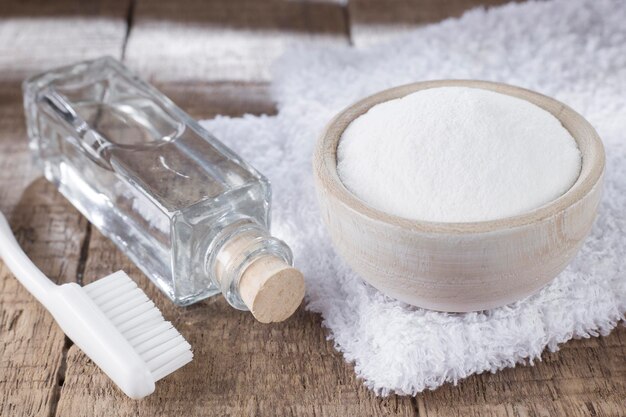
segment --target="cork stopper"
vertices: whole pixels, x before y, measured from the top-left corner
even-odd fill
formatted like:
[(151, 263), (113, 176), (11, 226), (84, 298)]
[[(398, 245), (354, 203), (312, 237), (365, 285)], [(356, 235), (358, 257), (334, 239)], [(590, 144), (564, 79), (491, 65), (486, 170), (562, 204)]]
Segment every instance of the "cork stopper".
[(253, 262), (244, 272), (241, 277), (239, 287), (240, 296), (253, 315), (259, 322), (267, 323), (284, 321), (292, 315), (301, 303), (305, 290), (304, 279), (301, 272), (287, 264), (281, 259), (271, 256), (264, 256)]
[[(268, 323), (284, 321), (292, 315), (301, 303), (304, 296), (305, 288), (304, 279), (302, 273), (293, 267), (282, 258), (266, 252), (254, 260), (241, 273), (238, 290), (239, 296), (245, 305), (259, 322)], [(259, 234), (253, 231), (248, 233), (237, 234), (226, 243), (218, 253), (216, 261), (216, 273), (218, 281), (225, 285), (229, 285), (226, 280), (235, 278), (226, 271), (233, 270), (228, 266), (237, 266), (241, 260), (241, 255), (247, 252), (258, 243)], [(276, 242), (282, 242), (269, 237)]]

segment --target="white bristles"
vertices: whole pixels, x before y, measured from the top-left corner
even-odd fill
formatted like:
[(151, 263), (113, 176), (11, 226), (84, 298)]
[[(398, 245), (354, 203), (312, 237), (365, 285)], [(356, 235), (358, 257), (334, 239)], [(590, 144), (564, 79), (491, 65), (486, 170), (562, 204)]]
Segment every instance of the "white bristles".
[[(143, 343), (152, 340), (159, 335), (173, 328), (170, 323), (165, 321), (156, 326), (152, 326), (144, 328), (139, 328), (135, 330), (134, 334), (128, 336), (128, 341), (134, 346), (138, 346)], [(173, 330), (177, 333), (176, 329)]]
[(101, 290), (108, 287), (115, 288), (118, 282), (134, 285), (134, 281), (129, 283), (121, 274), (113, 274), (106, 277), (88, 285), (82, 288), (91, 296), (98, 292), (101, 294), (107, 294), (107, 292), (102, 292)]
[(118, 285), (107, 285), (103, 286), (97, 290), (94, 294), (89, 296), (99, 305), (106, 307), (110, 301), (117, 303), (118, 297), (134, 289), (134, 287), (127, 284)]
[(183, 366), (191, 360), (191, 358), (188, 358), (184, 355), (180, 355), (180, 356), (165, 366), (161, 368), (156, 369), (152, 371), (152, 374), (156, 382), (157, 381), (173, 372), (175, 370)]
[(153, 377), (155, 382), (175, 371), (192, 360), (191, 346), (170, 323), (165, 321), (160, 311), (141, 289), (123, 272), (118, 272), (83, 287), (85, 292), (133, 348), (137, 354), (145, 363)]

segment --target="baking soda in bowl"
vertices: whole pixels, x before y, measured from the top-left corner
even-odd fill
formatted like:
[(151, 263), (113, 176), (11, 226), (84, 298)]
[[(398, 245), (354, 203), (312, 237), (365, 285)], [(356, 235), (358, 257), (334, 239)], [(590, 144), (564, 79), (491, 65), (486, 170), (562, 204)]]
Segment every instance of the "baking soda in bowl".
[(525, 100), (477, 88), (463, 87), (440, 87), (421, 90), (401, 98), (378, 104), (352, 122), (343, 133), (337, 149), (337, 168), (340, 179), (351, 192), (373, 208), (408, 219), (437, 222), (471, 222), (493, 220), (517, 215), (533, 210), (561, 196), (574, 184), (581, 170), (581, 154), (573, 137), (552, 114)]

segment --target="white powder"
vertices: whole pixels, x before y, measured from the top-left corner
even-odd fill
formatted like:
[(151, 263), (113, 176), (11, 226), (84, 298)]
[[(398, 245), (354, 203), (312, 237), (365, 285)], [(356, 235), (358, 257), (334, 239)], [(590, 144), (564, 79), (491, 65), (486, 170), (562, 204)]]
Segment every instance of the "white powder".
[(338, 147), (338, 172), (342, 181), (349, 190), (372, 207), (408, 219), (442, 222), (465, 222), (491, 220), (520, 214), (544, 205), (566, 192), (576, 180), (581, 168), (581, 154), (573, 138), (554, 116), (529, 102), (506, 95), (480, 89), (460, 87), (444, 87), (424, 90), (377, 105), (351, 123), (343, 134)]

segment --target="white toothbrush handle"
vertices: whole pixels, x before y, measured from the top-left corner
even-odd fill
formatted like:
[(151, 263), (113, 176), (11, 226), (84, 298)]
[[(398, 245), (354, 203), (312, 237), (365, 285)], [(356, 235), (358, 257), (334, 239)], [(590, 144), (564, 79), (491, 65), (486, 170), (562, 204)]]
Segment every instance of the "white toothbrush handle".
[[(181, 367), (192, 359), (191, 347), (170, 323), (166, 322), (158, 309), (124, 272), (120, 271), (84, 287), (71, 283), (57, 286), (48, 279), (32, 262), (18, 244), (4, 215), (0, 211), (0, 256), (16, 277), (27, 289), (52, 315), (65, 334), (131, 398), (140, 399), (152, 393), (157, 380)], [(121, 292), (132, 296), (123, 298), (123, 302), (112, 302), (120, 298)]]
[(20, 247), (4, 215), (0, 212), (0, 256), (18, 280), (52, 315), (65, 334), (93, 360), (106, 374), (132, 398), (142, 398), (155, 390), (154, 378), (145, 364), (125, 338), (99, 309), (80, 286), (74, 283), (58, 286), (53, 283), (37, 268)]
[(33, 263), (23, 251), (19, 244), (16, 240), (10, 227), (4, 215), (0, 211), (0, 256), (11, 271), (22, 285), (43, 305), (47, 306), (50, 294), (57, 286), (48, 279)]

